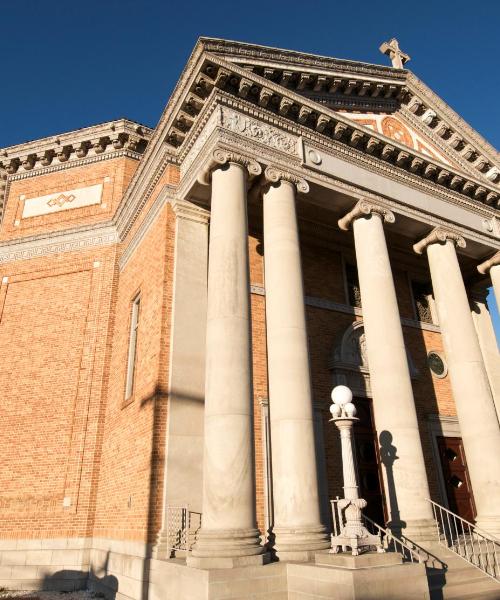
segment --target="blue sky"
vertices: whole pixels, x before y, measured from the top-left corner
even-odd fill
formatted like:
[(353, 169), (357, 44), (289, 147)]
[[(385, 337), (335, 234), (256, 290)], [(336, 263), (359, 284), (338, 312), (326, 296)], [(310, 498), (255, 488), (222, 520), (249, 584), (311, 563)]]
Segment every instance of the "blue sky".
[[(412, 59), (408, 67), (459, 113), (496, 148), (500, 148), (500, 119), (498, 109), (500, 82), (498, 75), (500, 4), (497, 0), (441, 0), (413, 2), (337, 1), (255, 0), (242, 2), (222, 0), (180, 2), (154, 0), (0, 0), (0, 52), (3, 75), (0, 90), (0, 147), (6, 146), (125, 116), (151, 126), (155, 123), (199, 35), (226, 38), (387, 65), (389, 60), (377, 51), (380, 43), (395, 36)], [(496, 314), (495, 301), (489, 304)], [(498, 333), (500, 321), (495, 313)]]

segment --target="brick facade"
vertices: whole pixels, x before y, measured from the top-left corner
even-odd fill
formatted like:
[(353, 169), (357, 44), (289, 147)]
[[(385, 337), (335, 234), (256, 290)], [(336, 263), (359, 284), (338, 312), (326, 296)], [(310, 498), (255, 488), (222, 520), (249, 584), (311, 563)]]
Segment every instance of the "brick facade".
[[(5, 263), (1, 267), (0, 382), (3, 392), (2, 437), (5, 449), (1, 477), (0, 509), (3, 538), (93, 537), (154, 543), (161, 526), (168, 390), (169, 336), (174, 264), (175, 214), (166, 203), (142, 237), (140, 228), (165, 185), (176, 186), (179, 172), (170, 165), (161, 175), (126, 237), (120, 244)], [(3, 242), (26, 236), (45, 235), (72, 227), (92, 225), (111, 219), (137, 168), (137, 160), (117, 158), (11, 182), (0, 233)], [(340, 493), (337, 437), (328, 419), (329, 394), (334, 381), (329, 361), (333, 348), (349, 325), (361, 317), (327, 308), (307, 306), (311, 368), (315, 405), (322, 415), (329, 496)], [(435, 379), (425, 363), (428, 350), (443, 351), (439, 332), (405, 326), (403, 334), (418, 373), (413, 385), (432, 494), (439, 495), (426, 419), (429, 414), (456, 415), (448, 379)], [(254, 399), (257, 512), (259, 529), (265, 531), (265, 465), (262, 413), (268, 398), (265, 329), (265, 295), (252, 293)], [(353, 256), (353, 246), (326, 247), (305, 241), (302, 252), (306, 296), (347, 305), (342, 255)], [(19, 220), (23, 199), (97, 183), (105, 183), (101, 205)], [(133, 396), (124, 400), (132, 299), (140, 292), (141, 300)], [(260, 223), (256, 222), (257, 230), (249, 235), (251, 283), (259, 289), (265, 288)], [(406, 269), (392, 262), (402, 318), (415, 319)], [(134, 245), (123, 267), (119, 259)]]
[[(331, 77), (325, 94), (347, 95), (334, 111), (327, 100), (314, 109), (299, 105), (325, 86), (326, 76), (296, 72), (295, 57), (285, 71), (259, 66), (241, 71), (237, 52), (222, 70), (203, 49), (202, 40), (193, 55), (155, 131), (124, 119), (4, 149), (0, 156), (0, 436), (3, 442), (0, 464), (0, 587), (30, 589), (52, 586), (66, 590), (90, 585), (122, 600), (157, 599), (181, 597), (176, 587), (183, 576), (171, 558), (168, 506), (187, 507), (199, 524), (202, 498), (206, 317), (211, 170), (233, 162), (246, 166), (250, 279), (256, 519), (264, 544), (273, 518), (272, 489), (279, 477), (273, 472), (268, 373), (262, 191), (267, 183), (285, 180), (295, 185), (313, 405), (313, 423), (318, 474), (321, 521), (329, 527), (331, 499), (344, 493), (339, 433), (330, 421), (330, 393), (337, 383), (349, 383), (368, 417), (357, 429), (371, 448), (372, 504), (382, 525), (394, 514), (394, 489), (384, 512), (383, 473), (377, 417), (390, 433), (401, 409), (391, 391), (403, 391), (406, 421), (399, 429), (400, 440), (407, 436), (413, 417), (411, 394), (390, 380), (391, 360), (379, 361), (378, 368), (391, 383), (373, 407), (353, 235), (345, 220), (374, 213), (386, 216), (384, 230), (396, 292), (431, 499), (447, 503), (437, 446), (439, 436), (459, 437), (461, 430), (449, 376), (438, 377), (429, 370), (429, 351), (446, 358), (432, 295), (428, 262), (414, 253), (412, 245), (448, 221), (459, 231), (445, 232), (463, 249), (467, 237), (468, 251), (458, 253), (463, 280), (468, 288), (485, 286), (476, 273), (477, 263), (491, 251), (496, 215), (490, 214), (498, 198), (490, 188), (492, 170), (478, 172), (451, 148), (419, 122), (419, 114), (401, 107), (415, 82), (402, 87), (404, 73), (386, 69), (379, 85), (377, 71), (353, 93), (363, 69), (379, 68), (363, 64), (352, 78)], [(476, 305), (476, 330), (491, 389), (500, 382), (495, 341), (486, 305)], [(393, 341), (378, 347), (398, 353), (396, 382), (407, 381), (402, 347)], [(290, 498), (314, 466), (313, 449), (289, 486)], [(402, 474), (419, 454), (418, 437), (400, 465)], [(231, 513), (229, 492), (217, 488), (209, 491)], [(230, 268), (243, 269), (243, 260), (221, 251)], [(209, 455), (215, 473), (225, 440)], [(367, 103), (379, 107), (361, 131)], [(407, 512), (416, 494), (401, 484)], [(221, 304), (242, 301), (244, 290), (237, 289), (233, 298), (217, 298)], [(399, 336), (396, 311), (385, 318)], [(402, 150), (396, 128), (408, 128)], [(426, 161), (410, 154), (427, 150)], [(381, 229), (379, 259), (385, 251)], [(425, 488), (423, 468), (416, 480)], [(222, 233), (216, 243), (231, 245)], [(290, 456), (300, 459), (299, 443)], [(303, 395), (290, 399), (299, 408)], [(263, 73), (270, 88), (261, 86)], [(296, 86), (293, 98), (284, 97)]]

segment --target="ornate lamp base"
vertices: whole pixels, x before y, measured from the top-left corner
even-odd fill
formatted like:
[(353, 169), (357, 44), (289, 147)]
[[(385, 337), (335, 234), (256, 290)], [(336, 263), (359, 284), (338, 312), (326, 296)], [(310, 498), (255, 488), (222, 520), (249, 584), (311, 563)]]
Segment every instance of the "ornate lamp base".
[(335, 554), (340, 551), (346, 551), (347, 547), (351, 548), (353, 556), (358, 556), (363, 548), (369, 549), (375, 547), (378, 553), (386, 552), (382, 545), (382, 541), (381, 537), (370, 533), (363, 524), (361, 518), (362, 514), (362, 510), (367, 504), (365, 500), (359, 498), (357, 499), (344, 499), (339, 501), (340, 508), (345, 509), (346, 523), (340, 535), (337, 536), (331, 535), (331, 548), (330, 552)]

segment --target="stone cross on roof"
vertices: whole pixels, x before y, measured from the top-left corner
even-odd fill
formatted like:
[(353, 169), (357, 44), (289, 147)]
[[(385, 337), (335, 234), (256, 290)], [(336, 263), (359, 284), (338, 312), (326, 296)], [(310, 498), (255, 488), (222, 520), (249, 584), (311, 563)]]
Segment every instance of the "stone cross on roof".
[(392, 66), (395, 68), (402, 69), (405, 63), (410, 60), (410, 56), (402, 51), (400, 49), (398, 41), (396, 38), (392, 38), (389, 42), (384, 42), (379, 48), (382, 53), (388, 55), (392, 62)]

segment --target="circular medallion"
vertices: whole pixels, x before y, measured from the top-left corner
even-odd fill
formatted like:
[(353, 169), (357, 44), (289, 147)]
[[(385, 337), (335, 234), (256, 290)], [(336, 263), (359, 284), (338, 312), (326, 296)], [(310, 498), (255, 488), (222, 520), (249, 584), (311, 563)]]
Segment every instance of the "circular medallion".
[(308, 151), (309, 158), (313, 164), (317, 165), (321, 164), (322, 160), (320, 155), (316, 150), (312, 149)]
[(412, 137), (408, 128), (399, 121), (393, 117), (387, 116), (382, 121), (381, 125), (383, 134), (388, 137), (413, 149), (414, 146)]
[(431, 371), (436, 377), (440, 378), (444, 378), (447, 374), (447, 367), (445, 362), (441, 355), (434, 351), (430, 351), (427, 356), (427, 362), (429, 367)]

